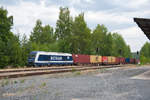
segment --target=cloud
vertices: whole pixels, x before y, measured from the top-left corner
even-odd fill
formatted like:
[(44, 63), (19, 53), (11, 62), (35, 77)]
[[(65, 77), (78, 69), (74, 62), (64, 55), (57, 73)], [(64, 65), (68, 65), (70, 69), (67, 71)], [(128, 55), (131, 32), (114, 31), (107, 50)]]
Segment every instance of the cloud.
[(51, 5), (46, 7), (44, 3), (44, 1), (40, 1), (42, 2), (39, 4), (38, 4), (31, 2), (19, 2), (21, 3), (17, 6), (4, 6), (5, 9), (6, 7), (7, 11), (8, 9), (9, 15), (13, 15), (14, 19), (14, 27), (13, 31), (20, 31), (22, 33), (27, 33), (25, 34), (29, 35), (31, 30), (34, 26), (37, 19), (41, 19), (44, 25), (45, 24), (50, 24), (51, 26), (55, 26), (56, 21), (58, 18), (59, 11), (59, 7), (54, 5)]
[(84, 0), (88, 3), (93, 4), (94, 2), (94, 0)]
[(132, 51), (136, 51), (140, 49), (143, 44), (148, 40), (141, 30), (137, 26), (133, 21), (133, 17), (150, 17), (150, 13), (149, 9), (150, 9), (149, 5), (149, 0), (122, 0), (124, 1), (118, 0), (111, 0), (113, 1), (107, 0), (104, 1), (100, 0), (12, 0), (10, 3), (10, 0), (1, 0), (0, 2), (0, 6), (3, 6), (2, 5), (8, 10), (9, 14), (9, 15), (13, 15), (14, 19), (14, 25), (12, 31), (16, 33), (18, 32), (27, 34), (29, 38), (30, 33), (35, 25), (36, 20), (38, 19), (42, 20), (42, 22), (45, 26), (45, 24), (49, 24), (53, 27), (55, 27), (57, 19), (58, 19), (59, 9), (60, 6), (65, 6), (69, 7), (71, 14), (71, 16), (75, 17), (76, 16), (81, 12), (85, 12), (85, 19), (89, 27), (93, 29), (95, 28), (97, 24), (103, 24), (107, 27), (109, 31), (118, 32), (123, 36), (125, 40), (131, 47)]
[(144, 6), (148, 6), (149, 2), (149, 0), (112, 0), (112, 4), (116, 5), (116, 6), (128, 8), (133, 9), (141, 9), (141, 6), (143, 9)]
[(123, 23), (127, 23), (131, 20), (127, 18), (129, 17), (127, 17), (118, 15), (119, 14), (106, 12), (98, 11), (99, 12), (87, 11), (89, 12), (85, 13), (86, 17), (85, 15), (86, 20), (91, 21), (89, 22), (100, 23), (114, 23), (114, 22), (118, 24)]
[(113, 32), (117, 32), (122, 35), (128, 45), (130, 45), (132, 53), (133, 52), (135, 52), (140, 50), (144, 43), (149, 41), (147, 37), (146, 37), (142, 31), (136, 24), (133, 20), (134, 17), (142, 17), (149, 16), (150, 12), (149, 10), (145, 10), (145, 11), (126, 12), (120, 12), (120, 13), (113, 11), (89, 11), (85, 13), (85, 18), (88, 23), (88, 25), (91, 25), (91, 27), (96, 26), (98, 24), (103, 24), (108, 27), (108, 29), (112, 31)]
[(68, 0), (68, 3), (69, 1), (71, 5), (75, 5), (77, 4), (80, 5), (78, 4), (85, 6), (81, 3), (85, 2), (83, 3), (92, 4), (94, 3), (94, 0), (70, 0), (72, 1)]
[(134, 27), (127, 28), (125, 29), (115, 30), (112, 32), (116, 32), (122, 35), (128, 45), (130, 45), (132, 52), (135, 52), (140, 50), (144, 43), (149, 41), (147, 37), (146, 36), (138, 26), (134, 26)]
[(93, 29), (95, 28), (97, 24), (103, 24), (110, 30), (108, 31), (112, 31), (118, 29), (123, 29), (135, 26), (137, 26), (133, 20), (134, 17), (139, 17), (143, 18), (148, 17), (146, 18), (150, 17), (150, 12), (149, 10), (141, 11), (132, 11), (128, 12), (126, 11), (122, 12), (118, 12), (115, 10), (100, 11), (96, 11), (88, 10), (90, 11), (86, 11), (85, 14), (85, 18), (88, 23), (89, 26)]
[(20, 0), (0, 0), (0, 4), (5, 5), (5, 4), (10, 5), (18, 5), (20, 2)]

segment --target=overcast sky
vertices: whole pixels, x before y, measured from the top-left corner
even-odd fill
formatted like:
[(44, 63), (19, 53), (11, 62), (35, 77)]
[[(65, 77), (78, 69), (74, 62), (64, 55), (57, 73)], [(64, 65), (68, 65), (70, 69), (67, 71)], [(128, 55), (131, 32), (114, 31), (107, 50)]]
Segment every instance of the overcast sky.
[(150, 0), (0, 0), (0, 6), (2, 6), (9, 11), (9, 15), (13, 15), (14, 19), (14, 21), (13, 32), (18, 33), (16, 32), (24, 33), (28, 36), (29, 36), (32, 29), (35, 25), (36, 20), (38, 19), (42, 20), (43, 24), (48, 24), (54, 27), (58, 18), (59, 11), (59, 7), (69, 7), (69, 8), (71, 12), (71, 16), (77, 16), (79, 13), (84, 12), (85, 14), (85, 19), (88, 25), (91, 29), (95, 28), (97, 24), (103, 24), (107, 27), (110, 32), (117, 32), (122, 35), (126, 42), (131, 47), (131, 51), (134, 52), (140, 49), (146, 41), (149, 41), (142, 31), (141, 30), (136, 24), (133, 20), (134, 17), (146, 18), (150, 18)]

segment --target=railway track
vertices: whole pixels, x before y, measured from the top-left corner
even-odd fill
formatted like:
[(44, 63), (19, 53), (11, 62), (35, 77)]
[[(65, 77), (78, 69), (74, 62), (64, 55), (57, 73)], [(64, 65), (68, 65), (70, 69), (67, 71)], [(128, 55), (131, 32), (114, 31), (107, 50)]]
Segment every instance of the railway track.
[(111, 65), (107, 66), (69, 66), (53, 67), (46, 67), (34, 68), (30, 68), (14, 69), (10, 69), (0, 70), (0, 79), (9, 78), (14, 78), (28, 76), (38, 75), (49, 74), (59, 73), (70, 72), (76, 71), (89, 70), (97, 69), (108, 68), (117, 67), (121, 67), (121, 65)]

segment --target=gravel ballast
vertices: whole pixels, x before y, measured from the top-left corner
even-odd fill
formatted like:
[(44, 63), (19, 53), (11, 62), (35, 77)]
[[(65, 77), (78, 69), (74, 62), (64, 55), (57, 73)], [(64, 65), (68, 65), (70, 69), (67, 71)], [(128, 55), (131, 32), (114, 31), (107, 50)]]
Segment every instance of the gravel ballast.
[(138, 79), (132, 78), (150, 70), (150, 67), (146, 66), (144, 67), (122, 68), (100, 69), (96, 70), (96, 71), (71, 72), (62, 74), (52, 75), (48, 75), (34, 76), (18, 78), (6, 79), (0, 80), (0, 100), (149, 100), (150, 96), (149, 94), (150, 92), (150, 80), (142, 79)]

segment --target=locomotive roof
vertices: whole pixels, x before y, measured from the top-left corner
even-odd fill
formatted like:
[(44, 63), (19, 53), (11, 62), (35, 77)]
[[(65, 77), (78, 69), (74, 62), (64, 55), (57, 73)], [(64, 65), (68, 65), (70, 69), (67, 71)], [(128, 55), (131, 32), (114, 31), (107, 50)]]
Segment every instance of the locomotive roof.
[(51, 52), (39, 51), (33, 51), (30, 53), (36, 53), (49, 54), (62, 55), (71, 55), (73, 54), (67, 53), (55, 52)]

